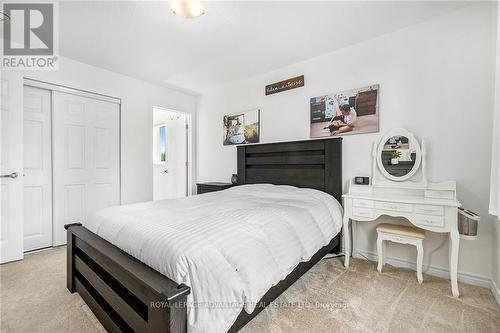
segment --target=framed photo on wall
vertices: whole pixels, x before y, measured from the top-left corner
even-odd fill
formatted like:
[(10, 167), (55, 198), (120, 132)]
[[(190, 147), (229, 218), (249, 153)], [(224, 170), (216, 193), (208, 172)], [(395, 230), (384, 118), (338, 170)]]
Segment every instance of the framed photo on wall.
[(357, 134), (379, 132), (379, 112), (378, 107), (379, 85), (375, 84), (370, 86), (348, 90), (332, 94), (310, 98), (310, 138)]
[(255, 109), (250, 111), (224, 116), (223, 119), (223, 145), (232, 145), (252, 143), (258, 143), (260, 139), (260, 109)]

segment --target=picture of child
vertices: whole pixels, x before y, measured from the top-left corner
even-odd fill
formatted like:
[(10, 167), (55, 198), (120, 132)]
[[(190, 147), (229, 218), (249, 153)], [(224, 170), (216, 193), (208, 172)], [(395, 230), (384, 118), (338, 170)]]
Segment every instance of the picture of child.
[(378, 122), (379, 118), (378, 113), (378, 84), (373, 86), (347, 91), (338, 94), (321, 96), (315, 98), (311, 98), (310, 106), (311, 118), (311, 137), (337, 136), (341, 135), (378, 132)]

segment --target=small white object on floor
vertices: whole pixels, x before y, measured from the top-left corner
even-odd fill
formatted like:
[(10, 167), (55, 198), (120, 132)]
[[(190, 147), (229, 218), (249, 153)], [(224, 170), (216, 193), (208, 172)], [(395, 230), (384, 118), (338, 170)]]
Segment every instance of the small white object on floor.
[(383, 223), (378, 225), (376, 229), (378, 236), (377, 241), (378, 263), (377, 269), (380, 273), (385, 262), (386, 252), (386, 243), (383, 241), (390, 241), (403, 244), (410, 244), (416, 246), (417, 250), (417, 279), (419, 283), (423, 282), (422, 270), (423, 254), (423, 240), (425, 237), (425, 230), (415, 227), (406, 226)]

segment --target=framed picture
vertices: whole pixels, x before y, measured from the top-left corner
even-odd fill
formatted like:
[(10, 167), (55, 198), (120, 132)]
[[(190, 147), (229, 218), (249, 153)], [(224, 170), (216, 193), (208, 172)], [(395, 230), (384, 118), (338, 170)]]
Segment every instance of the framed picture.
[(233, 145), (251, 143), (258, 143), (260, 138), (260, 109), (256, 109), (240, 113), (224, 116), (223, 121), (223, 145)]
[(379, 132), (379, 113), (378, 106), (379, 84), (369, 86), (356, 89), (348, 90), (333, 94), (310, 98), (310, 137), (322, 137), (346, 135)]

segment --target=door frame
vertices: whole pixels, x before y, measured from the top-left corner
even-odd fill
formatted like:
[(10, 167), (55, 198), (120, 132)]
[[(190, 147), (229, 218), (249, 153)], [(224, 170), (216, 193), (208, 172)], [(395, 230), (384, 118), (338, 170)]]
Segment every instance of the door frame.
[[(52, 91), (57, 91), (61, 92), (95, 99), (109, 102), (118, 104), (121, 106), (121, 98), (111, 96), (93, 92), (55, 84), (37, 80), (24, 77), (24, 81), (23, 84), (38, 88), (40, 88)], [(121, 107), (120, 111), (121, 114)]]
[[(118, 104), (118, 129), (119, 139), (118, 137), (119, 145), (119, 165), (118, 169), (119, 175), (119, 198), (120, 206), (122, 203), (122, 145), (122, 102), (121, 98), (106, 95), (59, 85), (23, 77), (23, 93), (24, 91), (24, 86), (29, 86), (49, 90), (51, 94), (51, 103), (50, 107), (51, 117), (51, 127), (54, 123), (54, 92), (59, 92), (76, 95), (82, 97), (91, 98), (97, 100)], [(54, 211), (55, 204), (54, 197), (55, 190), (54, 187), (54, 178), (53, 169), (55, 164), (53, 151), (54, 149), (53, 130), (51, 133), (51, 151), (52, 173), (52, 210)], [(52, 222), (52, 246), (58, 246), (53, 244), (55, 244), (58, 238), (55, 232), (55, 226)]]
[[(193, 143), (194, 141), (192, 128), (193, 124), (192, 113), (184, 111), (182, 108), (174, 107), (167, 107), (159, 105), (155, 103), (150, 105), (151, 126), (150, 133), (153, 133), (154, 127), (158, 125), (154, 123), (154, 109), (158, 109), (163, 110), (170, 112), (182, 114), (186, 117), (186, 160), (187, 164), (186, 169), (186, 196), (188, 197), (194, 194), (192, 189), (193, 183)], [(150, 159), (153, 171), (154, 163), (153, 149), (151, 149), (150, 149), (151, 153), (151, 157)], [(154, 136), (150, 135), (151, 140), (150, 145), (151, 148), (153, 147), (153, 137)], [(151, 193), (153, 198), (154, 195), (154, 184), (152, 184), (152, 191)], [(153, 176), (152, 181), (153, 183)]]

